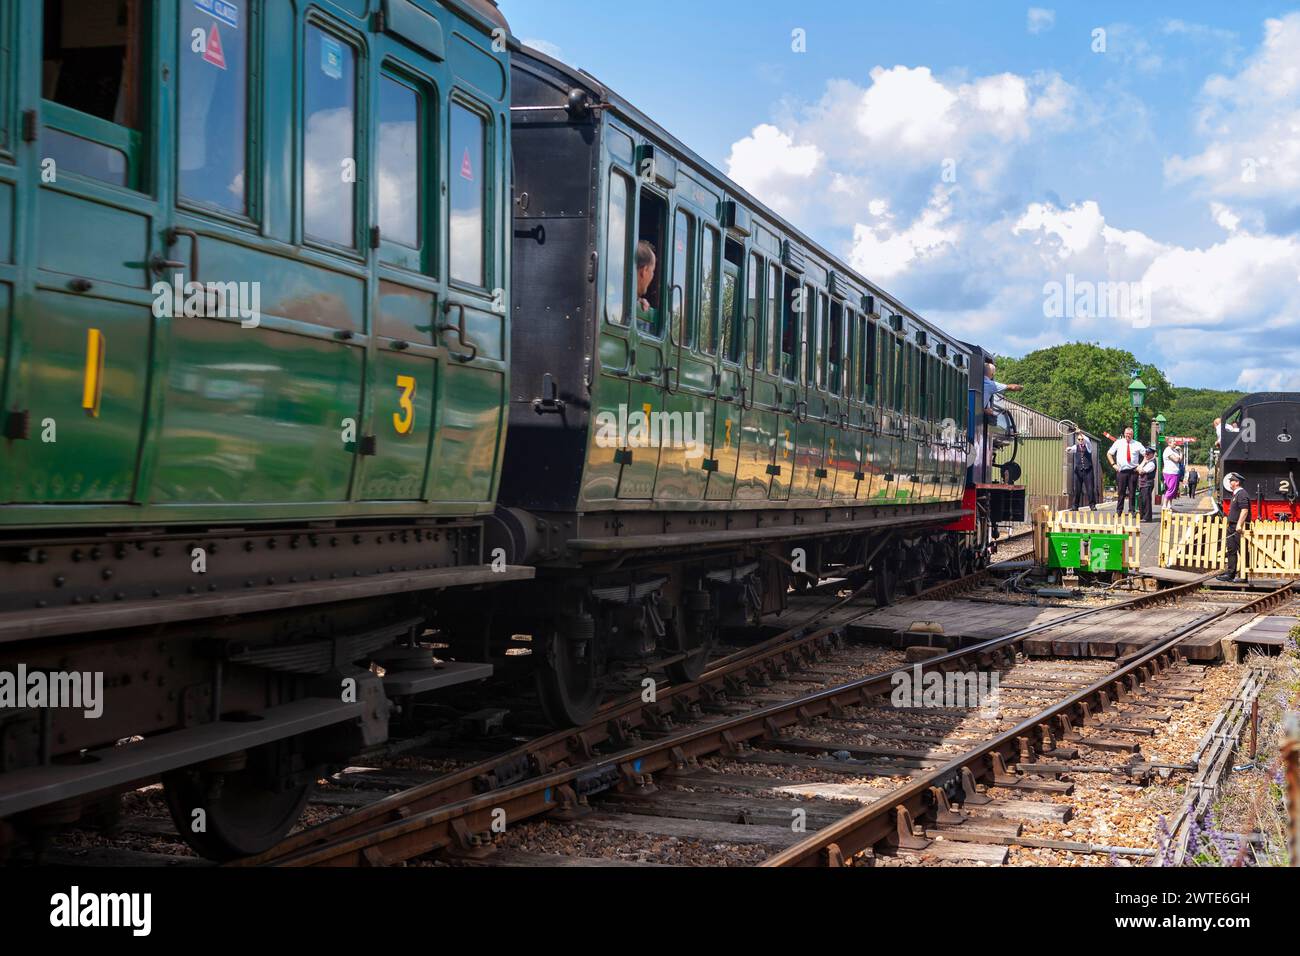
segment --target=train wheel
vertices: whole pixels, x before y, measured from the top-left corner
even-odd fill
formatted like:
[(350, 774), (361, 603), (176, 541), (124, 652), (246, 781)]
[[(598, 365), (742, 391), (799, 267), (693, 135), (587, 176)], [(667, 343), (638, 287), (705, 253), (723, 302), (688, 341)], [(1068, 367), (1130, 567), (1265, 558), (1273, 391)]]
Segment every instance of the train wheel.
[(666, 665), (665, 669), (671, 681), (675, 684), (696, 681), (707, 669), (711, 652), (717, 639), (718, 625), (713, 597), (708, 590), (694, 589), (685, 592), (669, 626), (671, 637), (666, 646), (673, 653), (685, 653), (684, 659)]
[(877, 564), (873, 570), (873, 577), (875, 584), (875, 599), (878, 607), (886, 607), (893, 603), (897, 582), (897, 572), (887, 564), (882, 562)]
[(963, 546), (960, 551), (959, 566), (959, 577), (965, 577), (974, 573), (976, 569), (976, 561), (973, 549)]
[(581, 725), (591, 720), (597, 709), (601, 694), (594, 654), (594, 622), (589, 616), (572, 619), (577, 625), (557, 629), (550, 637), (538, 663), (536, 681), (541, 705), (548, 720), (558, 727)]
[(688, 683), (697, 680), (707, 670), (710, 654), (715, 642), (715, 632), (710, 631), (706, 636), (684, 649), (687, 656), (682, 660), (667, 665), (666, 670), (673, 684)]
[(261, 853), (278, 843), (298, 821), (315, 784), (314, 780), (302, 785), (281, 790), (273, 787), (258, 767), (258, 753), (254, 750), (244, 768), (231, 771), (187, 768), (164, 775), (163, 781), (166, 800), (177, 831), (196, 852), (208, 859), (223, 861)]

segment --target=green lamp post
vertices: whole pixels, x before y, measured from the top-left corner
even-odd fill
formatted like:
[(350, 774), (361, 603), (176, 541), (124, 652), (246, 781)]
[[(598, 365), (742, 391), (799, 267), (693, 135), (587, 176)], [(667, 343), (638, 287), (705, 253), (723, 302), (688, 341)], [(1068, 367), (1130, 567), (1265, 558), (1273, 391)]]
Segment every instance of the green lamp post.
[(1167, 421), (1166, 417), (1162, 413), (1155, 418), (1154, 422), (1157, 439), (1157, 452), (1162, 451), (1166, 440), (1165, 436)]
[[(1129, 387), (1130, 396), (1133, 407), (1133, 430), (1135, 438), (1139, 433), (1139, 413), (1144, 403), (1147, 387), (1140, 379), (1135, 377)], [(1133, 495), (1133, 510), (1136, 515), (1138, 509), (1138, 495), (1135, 487)], [(1117, 511), (1119, 507), (1117, 503)]]

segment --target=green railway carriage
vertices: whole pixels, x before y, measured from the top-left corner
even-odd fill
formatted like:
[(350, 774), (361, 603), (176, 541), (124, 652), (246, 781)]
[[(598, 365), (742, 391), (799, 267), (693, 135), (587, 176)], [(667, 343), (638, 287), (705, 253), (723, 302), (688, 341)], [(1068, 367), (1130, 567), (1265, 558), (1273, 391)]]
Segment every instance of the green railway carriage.
[[(0, 819), (73, 819), (103, 793), (162, 775), (179, 824), (203, 804), (210, 827), (187, 838), (215, 857), (256, 851), (292, 825), (319, 768), (387, 735), (390, 700), (491, 673), (484, 665), (403, 670), (427, 624), (466, 607), (483, 587), (531, 576), (531, 569), (488, 566), (482, 526), (498, 495), (509, 365), (509, 27), (487, 0), (27, 0), (0, 4), (0, 669), (104, 674), (103, 717), (91, 721), (74, 712), (0, 708)], [(84, 750), (94, 772), (66, 762)], [(389, 659), (383, 678), (368, 666)]]
[[(36, 0), (5, 7), (0, 197), (4, 235), (0, 288), (4, 440), (0, 447), (0, 523), (6, 527), (164, 523), (483, 513), (494, 503), (509, 353), (505, 290), (508, 270), (508, 71), (504, 52), (492, 49), (490, 5), (406, 1)], [(193, 281), (217, 290), (201, 298), (163, 292)]]
[[(544, 699), (557, 719), (579, 721), (594, 708), (602, 675), (620, 662), (668, 655), (678, 679), (698, 673), (718, 623), (752, 621), (783, 606), (788, 584), (835, 573), (875, 577), (880, 601), (900, 578), (916, 588), (934, 568), (955, 569), (972, 554), (956, 523), (967, 517), (968, 453), (976, 423), (971, 404), (983, 367), (982, 354), (924, 321), (752, 197), (598, 80), (527, 48), (512, 57), (512, 131), (515, 174), (511, 411), (497, 528), (512, 563), (538, 564), (539, 578), (528, 609), (547, 608)], [(526, 626), (505, 616), (502, 635)]]
[[(512, 428), (502, 500), (523, 507), (590, 514), (692, 512), (730, 515), (729, 527), (753, 527), (799, 511), (847, 505), (869, 509), (909, 504), (952, 505), (965, 489), (970, 348), (921, 320), (754, 199), (593, 78), (530, 50), (514, 57), (516, 186), (514, 368)], [(637, 304), (635, 249), (649, 241), (659, 259), (644, 311)], [(528, 470), (546, 444), (583, 442), (581, 468), (567, 454), (559, 469)], [(665, 415), (669, 433), (701, 439), (697, 445), (634, 432), (644, 418)], [(698, 436), (687, 426), (692, 415), (703, 423)], [(571, 97), (589, 98), (589, 106), (575, 106)]]

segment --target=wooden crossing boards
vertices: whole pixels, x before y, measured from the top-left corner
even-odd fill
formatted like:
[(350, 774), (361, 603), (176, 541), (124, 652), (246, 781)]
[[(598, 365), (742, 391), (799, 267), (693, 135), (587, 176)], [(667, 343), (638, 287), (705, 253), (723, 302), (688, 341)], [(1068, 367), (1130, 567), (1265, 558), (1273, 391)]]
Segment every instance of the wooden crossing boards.
[[(1059, 607), (1051, 608), (962, 600), (918, 601), (870, 612), (848, 629), (852, 637), (899, 647), (925, 645), (954, 648), (1002, 637), (1032, 626), (1047, 624), (1075, 614), (1079, 608)], [(1138, 610), (1117, 608), (1072, 621), (1062, 621), (1024, 639), (1023, 652), (1031, 656), (1114, 659), (1130, 656), (1216, 613), (1220, 608), (1196, 605)], [(1221, 659), (1224, 639), (1230, 637), (1242, 644), (1252, 643), (1249, 635), (1258, 630), (1259, 645), (1281, 644), (1297, 619), (1260, 617), (1246, 622), (1240, 617), (1230, 617), (1189, 638), (1182, 651), (1189, 660), (1210, 661)]]

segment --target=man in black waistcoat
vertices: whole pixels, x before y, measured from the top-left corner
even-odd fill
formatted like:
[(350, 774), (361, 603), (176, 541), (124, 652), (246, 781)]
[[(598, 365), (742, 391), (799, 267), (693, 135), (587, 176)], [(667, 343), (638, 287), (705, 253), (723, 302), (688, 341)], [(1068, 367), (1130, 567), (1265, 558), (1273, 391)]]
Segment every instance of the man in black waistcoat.
[(1096, 486), (1092, 448), (1085, 434), (1080, 430), (1076, 435), (1076, 442), (1069, 450), (1073, 480), (1073, 489), (1071, 510), (1080, 510), (1083, 496), (1086, 495), (1091, 509), (1096, 511)]

